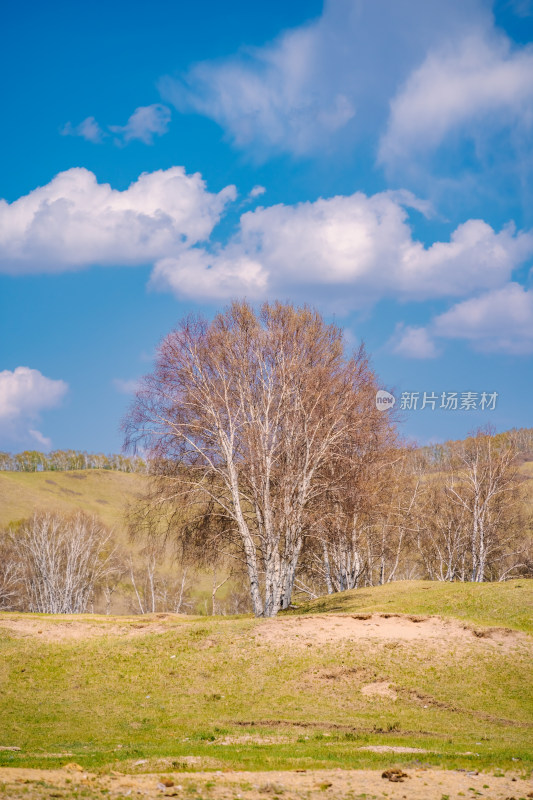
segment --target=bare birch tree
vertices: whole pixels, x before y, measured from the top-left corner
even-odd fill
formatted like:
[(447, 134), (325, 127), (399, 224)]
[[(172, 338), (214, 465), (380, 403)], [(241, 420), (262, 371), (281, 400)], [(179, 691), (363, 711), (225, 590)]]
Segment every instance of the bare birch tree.
[(490, 430), (481, 429), (452, 451), (451, 470), (446, 481), (446, 491), (450, 500), (463, 511), (468, 535), (470, 550), (470, 580), (481, 583), (485, 578), (489, 563), (508, 554), (512, 548), (513, 528), (509, 523), (518, 503), (518, 471), (516, 463), (516, 449), (511, 438), (493, 437)]
[(430, 580), (449, 581), (457, 580), (466, 581), (470, 579), (470, 554), (467, 513), (463, 505), (451, 501), (441, 477), (431, 482), (424, 488), (419, 517), (419, 525), (416, 538), (418, 550), (427, 576)]
[(21, 566), (18, 562), (13, 546), (9, 539), (9, 532), (6, 530), (0, 532), (0, 610), (10, 610), (18, 607), (20, 603), (20, 593), (22, 572)]
[(342, 458), (342, 447), (348, 437), (358, 438), (367, 425), (367, 414), (373, 413), (376, 382), (362, 348), (350, 360), (344, 356), (341, 329), (325, 323), (316, 311), (277, 303), (264, 305), (257, 316), (247, 303), (235, 303), (211, 322), (189, 318), (164, 339), (159, 349), (155, 372), (146, 378), (126, 423), (126, 446), (142, 443), (165, 475), (165, 499), (200, 506), (213, 502), (213, 513), (226, 523), (220, 527), (246, 565), (253, 609), (256, 616), (271, 616), (289, 605), (299, 559), (310, 522), (310, 509), (322, 499), (327, 488), (324, 466)]
[(110, 532), (98, 519), (80, 512), (71, 516), (49, 513), (37, 513), (10, 534), (12, 545), (21, 569), (28, 611), (44, 613), (80, 613), (85, 612), (100, 582), (114, 566), (112, 561), (113, 551)]

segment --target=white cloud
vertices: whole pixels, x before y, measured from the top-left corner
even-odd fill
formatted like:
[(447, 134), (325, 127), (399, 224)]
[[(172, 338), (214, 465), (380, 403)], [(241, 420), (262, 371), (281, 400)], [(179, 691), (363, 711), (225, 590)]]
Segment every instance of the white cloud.
[(20, 366), (13, 371), (5, 370), (0, 372), (0, 437), (6, 442), (21, 442), (35, 439), (41, 446), (50, 447), (50, 440), (34, 428), (34, 423), (39, 420), (42, 412), (59, 406), (68, 389), (68, 384), (61, 380), (54, 380), (46, 377), (38, 370)]
[(461, 339), (469, 341), (475, 349), (488, 352), (499, 352), (513, 354), (533, 354), (533, 290), (528, 290), (519, 284), (512, 282), (503, 287), (459, 303), (436, 318), (430, 327), (435, 336), (452, 339)]
[(142, 175), (123, 192), (99, 183), (90, 171), (77, 168), (59, 174), (51, 182), (10, 204), (0, 200), (0, 272), (15, 274), (64, 271), (91, 265), (154, 265), (151, 286), (174, 292), (177, 296), (211, 300), (245, 295), (251, 298), (287, 296), (295, 292), (303, 299), (325, 302), (341, 310), (362, 307), (386, 296), (411, 301), (440, 297), (465, 297), (474, 292), (502, 287), (511, 277), (512, 273), (533, 251), (533, 236), (508, 226), (497, 232), (484, 221), (472, 219), (458, 226), (447, 241), (438, 241), (428, 247), (413, 237), (408, 215), (409, 207), (431, 216), (431, 206), (405, 191), (382, 192), (370, 197), (360, 193), (292, 205), (260, 207), (241, 215), (237, 230), (225, 244), (205, 245), (229, 202), (237, 197), (235, 187), (229, 186), (217, 194), (208, 192), (200, 174), (187, 175), (181, 166)]
[(243, 253), (236, 246), (219, 250), (217, 255), (211, 256), (205, 250), (193, 249), (186, 251), (181, 257), (164, 259), (156, 263), (149, 283), (153, 288), (172, 291), (177, 297), (190, 297), (207, 301), (229, 298), (236, 296), (245, 296), (251, 299), (259, 299), (267, 294), (269, 279), (269, 274), (259, 261)]
[(487, 131), (512, 126), (520, 122), (529, 127), (533, 118), (533, 47), (512, 48), (508, 37), (478, 31), (453, 42), (449, 42), (430, 52), (420, 67), (414, 70), (403, 87), (392, 101), (387, 129), (380, 143), (379, 156), (382, 163), (397, 164), (434, 150), (455, 130), (478, 137), (485, 135)]
[(74, 168), (59, 174), (48, 184), (38, 188), (10, 204), (0, 199), (0, 272), (16, 273), (58, 272), (93, 265), (136, 265), (150, 263), (156, 259), (179, 253), (192, 244), (207, 239), (229, 201), (236, 198), (236, 187), (228, 186), (217, 194), (209, 193), (199, 173), (187, 175), (181, 166), (143, 174), (124, 191), (113, 190), (109, 184), (99, 184), (92, 172), (82, 168)]
[(394, 336), (391, 341), (392, 349), (395, 353), (409, 358), (424, 359), (435, 358), (438, 354), (434, 341), (430, 337), (428, 332), (424, 327), (406, 326), (408, 327), (398, 326)]
[(231, 58), (198, 63), (179, 79), (166, 77), (159, 83), (163, 99), (173, 104), (181, 111), (198, 113), (217, 120), (237, 146), (267, 152), (273, 150), (303, 155), (327, 149), (342, 132), (353, 147), (355, 132), (375, 135), (376, 125), (385, 122), (389, 100), (411, 71), (419, 65), (430, 48), (468, 28), (489, 25), (491, 18), (487, 3), (482, 0), (410, 0), (408, 4), (388, 0), (328, 0), (321, 18), (280, 35), (275, 41), (260, 48), (247, 48)]
[(384, 193), (368, 197), (361, 193), (287, 206), (282, 204), (247, 212), (241, 216), (239, 229), (226, 246), (216, 248), (211, 252), (204, 248), (194, 248), (156, 263), (151, 285), (175, 292), (178, 296), (212, 298), (246, 295), (250, 297), (282, 296), (296, 289), (301, 297), (337, 300), (347, 307), (360, 307), (383, 296), (418, 300), (443, 296), (463, 296), (476, 290), (500, 286), (508, 280), (512, 272), (533, 250), (532, 234), (516, 233), (510, 226), (497, 233), (482, 220), (470, 220), (456, 228), (448, 242), (436, 242), (430, 248), (413, 239), (405, 205), (418, 206), (417, 200), (407, 193)]
[(252, 189), (249, 194), (250, 199), (254, 199), (266, 193), (266, 189), (265, 187), (260, 185), (255, 185)]
[(129, 118), (125, 126), (110, 126), (108, 129), (119, 136), (118, 142), (128, 143), (133, 140), (139, 140), (148, 145), (153, 144), (154, 135), (160, 136), (167, 133), (171, 117), (170, 109), (166, 106), (161, 104), (154, 104), (144, 107), (138, 107)]
[(93, 143), (101, 143), (107, 134), (101, 128), (93, 116), (88, 117), (76, 126), (73, 126), (71, 122), (66, 123), (66, 124), (61, 131), (61, 135), (70, 136), (78, 136)]

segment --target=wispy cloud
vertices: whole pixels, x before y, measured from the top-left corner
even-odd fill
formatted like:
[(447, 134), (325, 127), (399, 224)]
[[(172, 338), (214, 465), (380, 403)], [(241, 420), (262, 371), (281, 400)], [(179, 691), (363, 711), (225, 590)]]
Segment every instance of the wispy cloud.
[(505, 353), (510, 355), (527, 356), (533, 354), (533, 291), (515, 282), (510, 282), (499, 288), (479, 294), (457, 303), (446, 311), (438, 315), (425, 327), (414, 327), (398, 325), (389, 345), (394, 352), (410, 358), (431, 358), (438, 354), (436, 341), (455, 340), (466, 342), (476, 351), (488, 353)]
[(249, 193), (249, 197), (250, 199), (254, 199), (266, 193), (266, 189), (265, 187), (260, 185), (255, 185)]
[(468, 341), (475, 349), (487, 352), (498, 352), (521, 355), (533, 353), (533, 290), (529, 290), (517, 283), (511, 281), (506, 286), (467, 300), (457, 304), (447, 311), (436, 317), (431, 326), (434, 335), (449, 339), (460, 339)]
[(107, 135), (97, 122), (93, 116), (88, 117), (76, 126), (73, 126), (71, 122), (67, 122), (60, 132), (64, 136), (77, 136), (93, 143), (101, 143)]
[(135, 394), (139, 388), (139, 379), (121, 379), (117, 378), (113, 380), (113, 385), (117, 391), (123, 394)]
[(171, 118), (171, 114), (170, 110), (167, 106), (160, 104), (154, 104), (143, 107), (138, 107), (130, 117), (124, 126), (109, 126), (109, 130), (118, 136), (117, 142), (126, 144), (131, 141), (138, 140), (148, 145), (153, 144), (154, 136), (161, 136), (167, 133)]
[(419, 359), (431, 359), (437, 356), (438, 352), (434, 342), (425, 328), (412, 326), (404, 326), (400, 324), (397, 327), (394, 335), (389, 343), (392, 350), (396, 354), (410, 358)]
[(164, 77), (159, 84), (162, 97), (182, 112), (198, 113), (214, 119), (226, 132), (235, 145), (263, 155), (281, 151), (300, 156), (328, 152), (333, 144), (345, 141), (357, 147), (362, 135), (373, 137), (386, 120), (389, 101), (430, 50), (448, 39), (454, 40), (462, 30), (492, 25), (488, 4), (482, 0), (449, 0), (445, 3), (411, 0), (407, 3), (359, 0), (329, 0), (318, 19), (282, 34), (276, 40), (259, 48), (244, 48), (232, 57), (195, 64), (179, 77)]
[(77, 136), (93, 143), (101, 143), (112, 134), (114, 143), (121, 146), (136, 140), (152, 146), (155, 136), (161, 136), (167, 133), (171, 119), (171, 112), (168, 107), (160, 103), (138, 107), (131, 115), (125, 125), (110, 125), (102, 128), (93, 116), (88, 117), (79, 124), (75, 126), (69, 121), (60, 132), (63, 136)]
[(421, 153), (431, 153), (453, 132), (462, 131), (465, 136), (480, 138), (495, 130), (520, 124), (529, 127), (533, 112), (533, 47), (513, 48), (507, 36), (483, 33), (466, 36), (458, 41), (448, 42), (439, 49), (430, 53), (419, 68), (412, 73), (404, 86), (392, 101), (387, 129), (380, 143), (379, 156), (381, 162), (389, 165), (404, 164), (420, 158)]

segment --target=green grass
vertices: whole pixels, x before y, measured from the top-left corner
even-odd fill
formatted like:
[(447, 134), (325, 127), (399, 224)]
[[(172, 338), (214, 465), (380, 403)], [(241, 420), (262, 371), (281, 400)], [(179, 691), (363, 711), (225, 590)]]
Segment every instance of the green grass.
[(350, 612), (354, 613), (377, 612), (395, 612), (409, 614), (426, 614), (457, 618), (474, 625), (504, 627), (533, 633), (533, 580), (520, 579), (501, 583), (456, 583), (424, 581), (400, 581), (376, 587), (359, 589), (326, 596), (302, 605), (296, 610), (284, 613), (297, 614), (332, 612)]
[[(361, 746), (382, 744), (418, 747), (432, 752), (417, 755), (393, 755), (393, 762), (408, 764), (416, 760), (452, 768), (529, 770), (533, 767), (533, 697), (531, 677), (531, 641), (522, 636), (509, 648), (475, 639), (465, 642), (342, 642), (308, 647), (295, 641), (280, 646), (260, 641), (254, 634), (265, 622), (248, 618), (87, 618), (81, 623), (108, 626), (106, 636), (53, 643), (37, 635), (22, 637), (0, 632), (0, 745), (22, 747), (20, 752), (0, 752), (0, 765), (54, 767), (74, 760), (89, 769), (135, 771), (210, 769), (270, 769), (390, 766), (391, 756), (360, 750)], [(507, 585), (495, 585), (493, 594), (484, 595), (483, 612), (462, 586), (450, 585), (446, 600), (449, 615), (455, 607), (460, 618), (476, 623), (493, 621), (511, 627), (511, 590), (523, 605), (529, 593)], [(396, 584), (365, 591), (365, 609), (389, 600), (396, 611), (432, 613), (440, 601), (421, 585)], [(386, 679), (396, 690), (399, 699), (367, 698), (359, 691), (364, 684)], [(115, 634), (112, 625), (137, 626), (150, 622), (161, 630), (130, 637)], [(66, 619), (41, 617), (43, 629)], [(139, 759), (148, 759), (146, 764), (133, 766)]]

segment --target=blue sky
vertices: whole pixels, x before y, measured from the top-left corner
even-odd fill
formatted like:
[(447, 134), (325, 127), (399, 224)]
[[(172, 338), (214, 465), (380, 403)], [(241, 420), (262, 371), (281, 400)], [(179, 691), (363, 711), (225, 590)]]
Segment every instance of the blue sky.
[(383, 386), (393, 391), (400, 405), (402, 393), (449, 392), (499, 393), (495, 409), (405, 409), (402, 432), (422, 443), (460, 437), (486, 422), (501, 430), (531, 425), (533, 330), (533, 6), (528, 0), (506, 0), (495, 4), (478, 0), (348, 0), (247, 3), (94, 2), (86, 5), (50, 1), (11, 3), (4, 14), (2, 48), (4, 122), (0, 136), (0, 449), (66, 448), (116, 452), (121, 446), (120, 424), (139, 376), (150, 370), (156, 345), (184, 314), (194, 310), (212, 315), (232, 298), (246, 296), (254, 303), (273, 298), (311, 303), (345, 328), (347, 347), (365, 341)]

